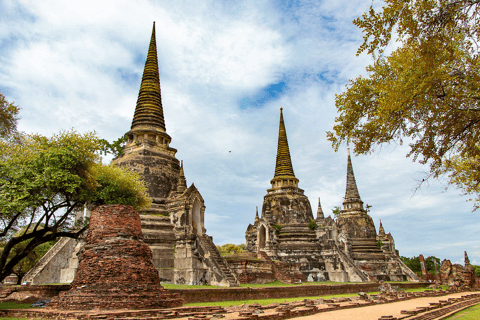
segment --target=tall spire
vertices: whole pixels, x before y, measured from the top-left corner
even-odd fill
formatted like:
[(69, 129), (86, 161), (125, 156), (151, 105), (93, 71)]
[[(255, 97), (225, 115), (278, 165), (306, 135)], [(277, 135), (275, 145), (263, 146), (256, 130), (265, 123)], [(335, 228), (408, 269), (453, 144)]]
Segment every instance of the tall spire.
[(179, 174), (179, 179), (177, 183), (177, 190), (178, 192), (182, 192), (186, 190), (187, 188), (187, 183), (185, 175), (184, 176), (183, 160), (181, 160), (181, 164)]
[(324, 214), (321, 206), (320, 197), (318, 197), (318, 201), (317, 218), (315, 219), (319, 220), (324, 219)]
[(464, 260), (465, 266), (469, 266), (470, 265), (470, 261), (469, 259), (466, 251), (464, 251)]
[(275, 188), (286, 186), (298, 187), (298, 182), (299, 180), (295, 177), (291, 160), (287, 137), (283, 116), (283, 108), (280, 108), (280, 115), (279, 132), (277, 150), (276, 162), (274, 178), (271, 181), (272, 187)]
[(279, 134), (278, 141), (276, 162), (275, 173), (274, 177), (283, 176), (290, 176), (295, 177), (291, 160), (288, 143), (286, 131), (283, 116), (283, 108), (280, 108), (280, 115)]
[(385, 231), (381, 221), (380, 219), (379, 234), (379, 236), (385, 236)]
[(351, 160), (350, 151), (348, 151), (347, 174), (346, 188), (345, 199), (343, 203), (345, 210), (350, 209), (359, 209), (363, 212), (363, 202), (360, 197), (357, 186), (355, 178), (352, 164)]
[(165, 132), (166, 130), (162, 105), (158, 63), (156, 43), (155, 27), (155, 23), (154, 21), (152, 32), (147, 58), (145, 64), (142, 80), (138, 97), (134, 116), (131, 128), (132, 130), (139, 129), (149, 129), (155, 131)]

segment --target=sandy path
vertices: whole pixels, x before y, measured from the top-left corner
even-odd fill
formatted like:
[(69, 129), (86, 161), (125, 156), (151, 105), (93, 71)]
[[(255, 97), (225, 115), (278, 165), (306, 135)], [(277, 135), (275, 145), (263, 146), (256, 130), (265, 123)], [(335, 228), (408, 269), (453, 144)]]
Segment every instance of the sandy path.
[(432, 302), (437, 302), (440, 300), (446, 300), (449, 298), (456, 298), (473, 293), (474, 292), (463, 292), (437, 297), (423, 297), (404, 301), (364, 307), (326, 312), (308, 316), (296, 318), (296, 319), (309, 320), (365, 320), (376, 320), (382, 316), (389, 315), (396, 317), (401, 315), (401, 310), (414, 310), (418, 307), (427, 307)]

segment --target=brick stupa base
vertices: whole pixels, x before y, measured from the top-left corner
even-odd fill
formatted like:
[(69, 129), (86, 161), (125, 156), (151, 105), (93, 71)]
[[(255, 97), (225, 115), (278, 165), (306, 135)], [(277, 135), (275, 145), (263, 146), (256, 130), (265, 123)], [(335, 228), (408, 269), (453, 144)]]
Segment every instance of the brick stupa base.
[(85, 246), (80, 255), (79, 264), (71, 289), (62, 293), (50, 303), (48, 307), (71, 310), (112, 309), (141, 309), (177, 307), (182, 305), (182, 301), (178, 294), (171, 294), (160, 285), (159, 275), (152, 262), (152, 254), (150, 248), (144, 243), (139, 214), (133, 207), (120, 205), (110, 205), (97, 207), (92, 213)]

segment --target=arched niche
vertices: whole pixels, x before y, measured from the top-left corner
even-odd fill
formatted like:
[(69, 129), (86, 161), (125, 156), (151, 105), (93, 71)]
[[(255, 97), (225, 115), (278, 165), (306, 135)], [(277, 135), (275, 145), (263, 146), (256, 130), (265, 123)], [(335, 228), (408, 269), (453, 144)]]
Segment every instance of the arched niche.
[(261, 225), (258, 231), (257, 242), (258, 251), (259, 250), (261, 250), (265, 248), (266, 238), (267, 231), (264, 225)]
[(203, 227), (201, 210), (202, 208), (202, 204), (198, 198), (196, 198), (193, 205), (192, 212), (192, 226), (196, 234), (201, 235)]

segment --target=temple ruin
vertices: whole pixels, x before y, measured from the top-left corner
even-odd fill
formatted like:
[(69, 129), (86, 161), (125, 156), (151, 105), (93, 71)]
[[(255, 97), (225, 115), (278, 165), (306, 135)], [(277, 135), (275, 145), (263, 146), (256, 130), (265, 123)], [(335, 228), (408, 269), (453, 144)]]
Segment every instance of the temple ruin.
[[(282, 109), (280, 109), (280, 118), (275, 173), (263, 202), (261, 218), (256, 212), (254, 224), (248, 226), (245, 234), (247, 251), (258, 254), (263, 253), (273, 260), (300, 264), (300, 270), (309, 281), (322, 281), (359, 282), (373, 280), (388, 280), (393, 281), (420, 280), (400, 259), (391, 234), (386, 235), (382, 226), (378, 236), (371, 217), (363, 207), (363, 202), (360, 197), (355, 179), (350, 155), (348, 155), (346, 192), (343, 204), (343, 209), (335, 220), (330, 217), (325, 218), (319, 199), (316, 219), (314, 219), (310, 203), (303, 190), (298, 187), (299, 182), (294, 173), (290, 154)], [(383, 245), (379, 246), (380, 239)]]
[[(116, 165), (126, 167), (138, 172), (147, 184), (149, 196), (154, 200), (152, 206), (140, 212), (142, 229), (144, 240), (152, 250), (154, 267), (158, 270), (161, 282), (194, 285), (206, 284), (226, 286), (238, 286), (236, 275), (232, 272), (210, 237), (206, 233), (204, 222), (205, 205), (202, 196), (193, 183), (188, 187), (182, 163), (175, 156), (177, 150), (170, 146), (172, 139), (166, 131), (162, 102), (156, 43), (155, 28), (154, 24), (134, 115), (130, 131), (126, 133), (128, 140), (123, 149), (124, 153), (111, 162)], [(77, 254), (84, 244), (84, 239), (77, 240), (64, 238), (59, 241), (23, 279), (30, 284), (71, 282), (78, 266)], [(77, 218), (90, 215), (86, 207), (84, 212), (78, 212)]]
[[(154, 24), (135, 110), (130, 130), (126, 133), (127, 141), (120, 156), (113, 160), (113, 164), (129, 168), (139, 173), (145, 181), (153, 203), (151, 207), (140, 212), (141, 224), (144, 241), (152, 251), (152, 261), (159, 274), (161, 282), (193, 285), (206, 284), (226, 286), (238, 286), (240, 282), (264, 282), (268, 279), (287, 281), (323, 281), (358, 282), (374, 280), (418, 280), (415, 274), (401, 262), (392, 237), (381, 228), (377, 235), (371, 216), (365, 210), (357, 188), (350, 156), (347, 165), (347, 188), (343, 208), (337, 218), (325, 217), (319, 201), (316, 218), (314, 218), (309, 200), (300, 187), (292, 166), (282, 108), (280, 112), (280, 122), (275, 173), (264, 199), (261, 216), (256, 213), (254, 224), (249, 225), (246, 232), (247, 251), (260, 258), (249, 264), (236, 261), (228, 263), (222, 256), (206, 231), (204, 224), (205, 206), (202, 195), (193, 183), (188, 187), (182, 162), (175, 157), (177, 150), (170, 146), (172, 139), (166, 129), (162, 103), (155, 32)], [(31, 284), (72, 282), (78, 267), (78, 254), (85, 244), (85, 239), (61, 238), (22, 280)], [(76, 220), (89, 217), (91, 208), (86, 205), (84, 209), (77, 212)]]

